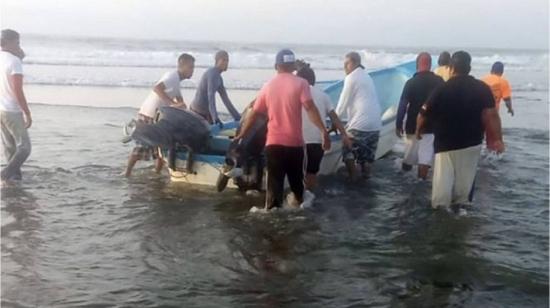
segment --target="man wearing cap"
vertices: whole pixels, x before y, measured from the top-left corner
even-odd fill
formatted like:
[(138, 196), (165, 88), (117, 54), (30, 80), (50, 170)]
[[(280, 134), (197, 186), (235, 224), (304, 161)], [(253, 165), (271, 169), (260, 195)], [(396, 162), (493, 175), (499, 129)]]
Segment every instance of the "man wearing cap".
[(211, 124), (215, 123), (221, 126), (223, 125), (218, 115), (215, 98), (218, 92), (224, 104), (229, 112), (236, 121), (240, 120), (240, 115), (233, 105), (224, 86), (221, 74), (228, 70), (229, 57), (227, 51), (221, 50), (215, 54), (215, 66), (207, 69), (201, 78), (193, 101), (190, 107), (190, 109), (204, 118)]
[(501, 61), (496, 61), (492, 66), (490, 74), (481, 79), (490, 87), (494, 97), (497, 111), (499, 111), (500, 104), (503, 99), (510, 115), (514, 117), (514, 111), (512, 107), (511, 92), (511, 88), (509, 82), (503, 77), (504, 69), (504, 65)]
[(451, 56), (451, 78), (443, 85), (435, 89), (427, 103), (422, 108), (417, 120), (417, 138), (422, 139), (421, 135), (428, 121), (432, 125), (434, 136), (435, 157), (432, 196), (432, 207), (437, 208), (441, 206), (447, 207), (453, 204), (463, 205), (469, 203), (469, 196), (471, 192), (481, 151), (484, 131), (495, 138), (489, 142), (486, 147), (499, 153), (504, 151), (504, 145), (502, 140), (500, 120), (490, 88), (484, 83), (469, 75), (471, 67), (471, 57), (466, 51), (458, 51)]
[(247, 134), (259, 114), (267, 114), (268, 120), (268, 131), (265, 151), (267, 160), (267, 189), (265, 209), (269, 210), (281, 206), (283, 202), (284, 182), (286, 176), (294, 197), (298, 204), (304, 202), (304, 185), (303, 181), (304, 173), (304, 143), (302, 131), (302, 109), (306, 110), (309, 118), (322, 133), (322, 145), (324, 150), (328, 150), (330, 146), (330, 141), (327, 130), (313, 101), (309, 85), (306, 80), (293, 74), (295, 67), (295, 55), (291, 50), (283, 49), (277, 53), (275, 65), (277, 72), (276, 76), (266, 83), (258, 93), (255, 104), (242, 129), (236, 139), (240, 139)]
[(2, 73), (0, 76), (0, 108), (1, 130), (2, 141), (4, 153), (4, 158), (7, 164), (1, 171), (0, 176), (2, 181), (21, 180), (21, 167), (31, 153), (31, 142), (27, 131), (30, 127), (32, 123), (31, 113), (27, 103), (23, 89), (23, 80), (22, 61), (24, 53), (20, 46), (20, 36), (15, 30), (5, 29), (1, 31), (0, 46), (1, 46), (0, 59), (0, 69)]
[[(420, 141), (415, 137), (417, 116), (421, 108), (435, 88), (443, 84), (444, 80), (439, 76), (431, 72), (431, 55), (426, 52), (420, 52), (416, 59), (416, 67), (417, 71), (413, 77), (406, 82), (402, 92), (396, 120), (396, 134), (400, 139), (405, 131), (406, 135), (406, 145), (402, 168), (405, 172), (411, 170), (413, 165), (418, 165), (418, 178), (426, 180), (428, 175), (429, 169), (432, 165), (434, 156), (433, 140), (434, 138), (433, 133), (429, 125), (426, 125)], [(406, 115), (405, 127), (403, 124)]]
[(347, 120), (346, 128), (353, 144), (351, 148), (343, 147), (343, 160), (347, 168), (352, 182), (357, 179), (357, 164), (361, 169), (363, 178), (367, 178), (370, 173), (370, 166), (374, 161), (379, 138), (379, 132), (381, 128), (381, 110), (373, 80), (372, 79), (361, 64), (361, 56), (356, 52), (350, 52), (345, 56), (344, 69), (346, 74), (343, 87), (336, 110), (336, 113), (340, 119)]

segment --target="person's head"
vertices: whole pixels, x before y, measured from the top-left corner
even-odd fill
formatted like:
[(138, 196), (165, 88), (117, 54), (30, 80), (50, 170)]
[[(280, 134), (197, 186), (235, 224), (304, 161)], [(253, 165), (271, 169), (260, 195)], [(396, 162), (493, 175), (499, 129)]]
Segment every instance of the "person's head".
[(422, 52), (417, 55), (416, 62), (416, 66), (417, 72), (419, 72), (430, 71), (431, 67), (431, 55), (427, 52)]
[(492, 65), (491, 72), (493, 74), (499, 75), (499, 76), (503, 75), (504, 71), (504, 65), (502, 62), (498, 61)]
[(306, 65), (304, 66), (303, 66), (298, 70), (296, 75), (300, 77), (305, 79), (311, 86), (314, 86), (315, 84), (316, 79), (315, 72), (308, 66), (310, 65)]
[(295, 61), (296, 63), (295, 54), (289, 49), (282, 49), (276, 54), (275, 69), (280, 73), (292, 73), (295, 69)]
[(181, 80), (190, 78), (193, 74), (194, 68), (195, 58), (189, 54), (185, 53), (184, 53), (179, 56), (178, 61), (178, 72)]
[(9, 29), (2, 29), (0, 37), (0, 46), (3, 51), (9, 52), (18, 57), (22, 59), (26, 56), (20, 45), (20, 37), (19, 33), (13, 30)]
[(441, 66), (449, 66), (451, 61), (451, 56), (449, 52), (445, 51), (444, 51), (440, 53), (438, 60), (438, 65)]
[(226, 50), (219, 50), (215, 55), (215, 65), (220, 71), (225, 72), (228, 68), (229, 60), (229, 56)]
[(471, 56), (465, 51), (457, 51), (452, 55), (451, 60), (450, 66), (451, 68), (451, 72), (453, 76), (462, 75), (468, 75), (471, 69)]
[(356, 52), (350, 52), (346, 54), (344, 62), (344, 68), (346, 75), (350, 74), (352, 72), (358, 67), (363, 67), (361, 64), (361, 56)]

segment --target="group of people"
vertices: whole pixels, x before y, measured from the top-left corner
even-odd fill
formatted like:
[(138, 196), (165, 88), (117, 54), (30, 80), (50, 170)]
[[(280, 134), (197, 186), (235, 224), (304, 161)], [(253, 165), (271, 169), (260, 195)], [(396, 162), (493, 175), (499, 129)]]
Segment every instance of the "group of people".
[[(292, 193), (291, 206), (299, 206), (304, 200), (304, 195), (315, 187), (317, 174), (325, 151), (330, 150), (331, 142), (325, 119), (330, 118), (333, 128), (342, 135), (342, 158), (352, 181), (356, 181), (359, 177), (368, 178), (375, 158), (381, 127), (381, 108), (373, 81), (361, 63), (361, 56), (354, 51), (345, 55), (344, 68), (346, 74), (338, 103), (334, 109), (329, 96), (315, 86), (315, 73), (309, 65), (297, 60), (294, 53), (288, 49), (278, 51), (275, 60), (276, 75), (260, 89), (235, 139), (240, 140), (247, 135), (257, 117), (262, 115), (267, 118), (267, 134), (265, 146), (267, 177), (266, 210), (281, 207), (283, 203), (285, 177)], [(404, 86), (399, 104), (396, 123), (396, 135), (402, 137), (406, 134), (406, 149), (402, 167), (406, 171), (418, 164), (418, 177), (428, 179), (429, 168), (433, 166), (432, 206), (436, 207), (471, 201), (471, 193), (483, 140), (486, 135), (488, 149), (504, 152), (498, 108), (501, 100), (505, 101), (509, 113), (513, 115), (510, 86), (502, 76), (504, 67), (500, 61), (494, 64), (490, 74), (481, 81), (470, 76), (471, 58), (467, 52), (459, 51), (451, 55), (446, 51), (439, 56), (439, 67), (432, 73), (431, 54), (423, 52), (418, 55), (416, 61), (417, 72)], [(7, 163), (1, 172), (2, 181), (21, 179), (21, 166), (30, 153), (30, 141), (27, 131), (33, 121), (23, 91), (21, 61), (25, 55), (19, 44), (19, 33), (6, 28), (1, 34), (0, 65), (4, 73), (0, 78), (0, 106), (3, 146)], [(216, 106), (216, 93), (220, 96), (228, 111), (235, 120), (240, 120), (240, 114), (233, 105), (226, 91), (221, 74), (228, 69), (229, 54), (223, 50), (216, 53), (213, 67), (206, 70), (199, 82), (194, 99), (188, 106), (181, 95), (180, 82), (193, 76), (195, 58), (186, 52), (178, 58), (176, 70), (163, 75), (139, 109), (136, 121), (147, 124), (152, 123), (159, 108), (169, 106), (186, 109), (201, 117), (205, 122), (223, 127)], [(162, 170), (163, 162), (154, 148), (138, 142), (131, 152), (125, 174), (129, 177), (137, 161), (156, 157), (156, 171)], [(345, 127), (340, 119), (346, 119)]]
[(466, 204), (472, 201), (474, 181), (483, 141), (486, 135), (487, 149), (500, 153), (504, 151), (499, 113), (500, 100), (504, 100), (510, 114), (514, 115), (511, 100), (511, 91), (508, 81), (503, 77), (504, 65), (500, 62), (494, 62), (490, 74), (479, 81), (470, 75), (471, 65), (471, 57), (467, 52), (459, 51), (451, 55), (447, 52), (441, 53), (438, 62), (439, 66), (433, 73), (430, 54), (423, 52), (418, 55), (416, 61), (417, 72), (405, 85), (401, 96), (396, 123), (396, 133), (399, 138), (406, 133), (406, 147), (402, 167), (406, 171), (412, 170), (412, 165), (418, 165), (418, 178), (427, 179), (429, 170), (433, 165), (432, 207), (448, 206), (452, 204)]

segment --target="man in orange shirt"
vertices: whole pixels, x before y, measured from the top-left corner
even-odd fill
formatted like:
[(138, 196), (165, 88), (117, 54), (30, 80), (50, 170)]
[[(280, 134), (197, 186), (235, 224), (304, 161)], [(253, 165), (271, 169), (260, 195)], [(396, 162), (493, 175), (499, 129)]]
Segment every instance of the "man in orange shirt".
[(497, 61), (492, 66), (490, 74), (481, 79), (490, 87), (494, 97), (497, 110), (499, 110), (501, 100), (504, 100), (509, 113), (514, 117), (514, 111), (512, 107), (511, 94), (511, 88), (508, 81), (502, 76), (504, 71), (504, 63)]

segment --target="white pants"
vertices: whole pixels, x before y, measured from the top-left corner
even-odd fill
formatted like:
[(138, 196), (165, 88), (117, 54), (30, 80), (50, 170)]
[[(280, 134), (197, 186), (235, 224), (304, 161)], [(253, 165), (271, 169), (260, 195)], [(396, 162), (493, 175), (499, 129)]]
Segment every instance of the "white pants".
[(432, 194), (432, 207), (436, 208), (440, 206), (449, 206), (452, 204), (465, 204), (470, 203), (468, 199), (475, 177), (478, 163), (481, 151), (481, 145), (478, 145), (458, 150), (436, 153), (435, 159)]
[(421, 140), (418, 140), (415, 135), (407, 135), (405, 152), (404, 156), (403, 163), (409, 165), (418, 165), (416, 164), (432, 166), (434, 158), (434, 134), (423, 134)]

